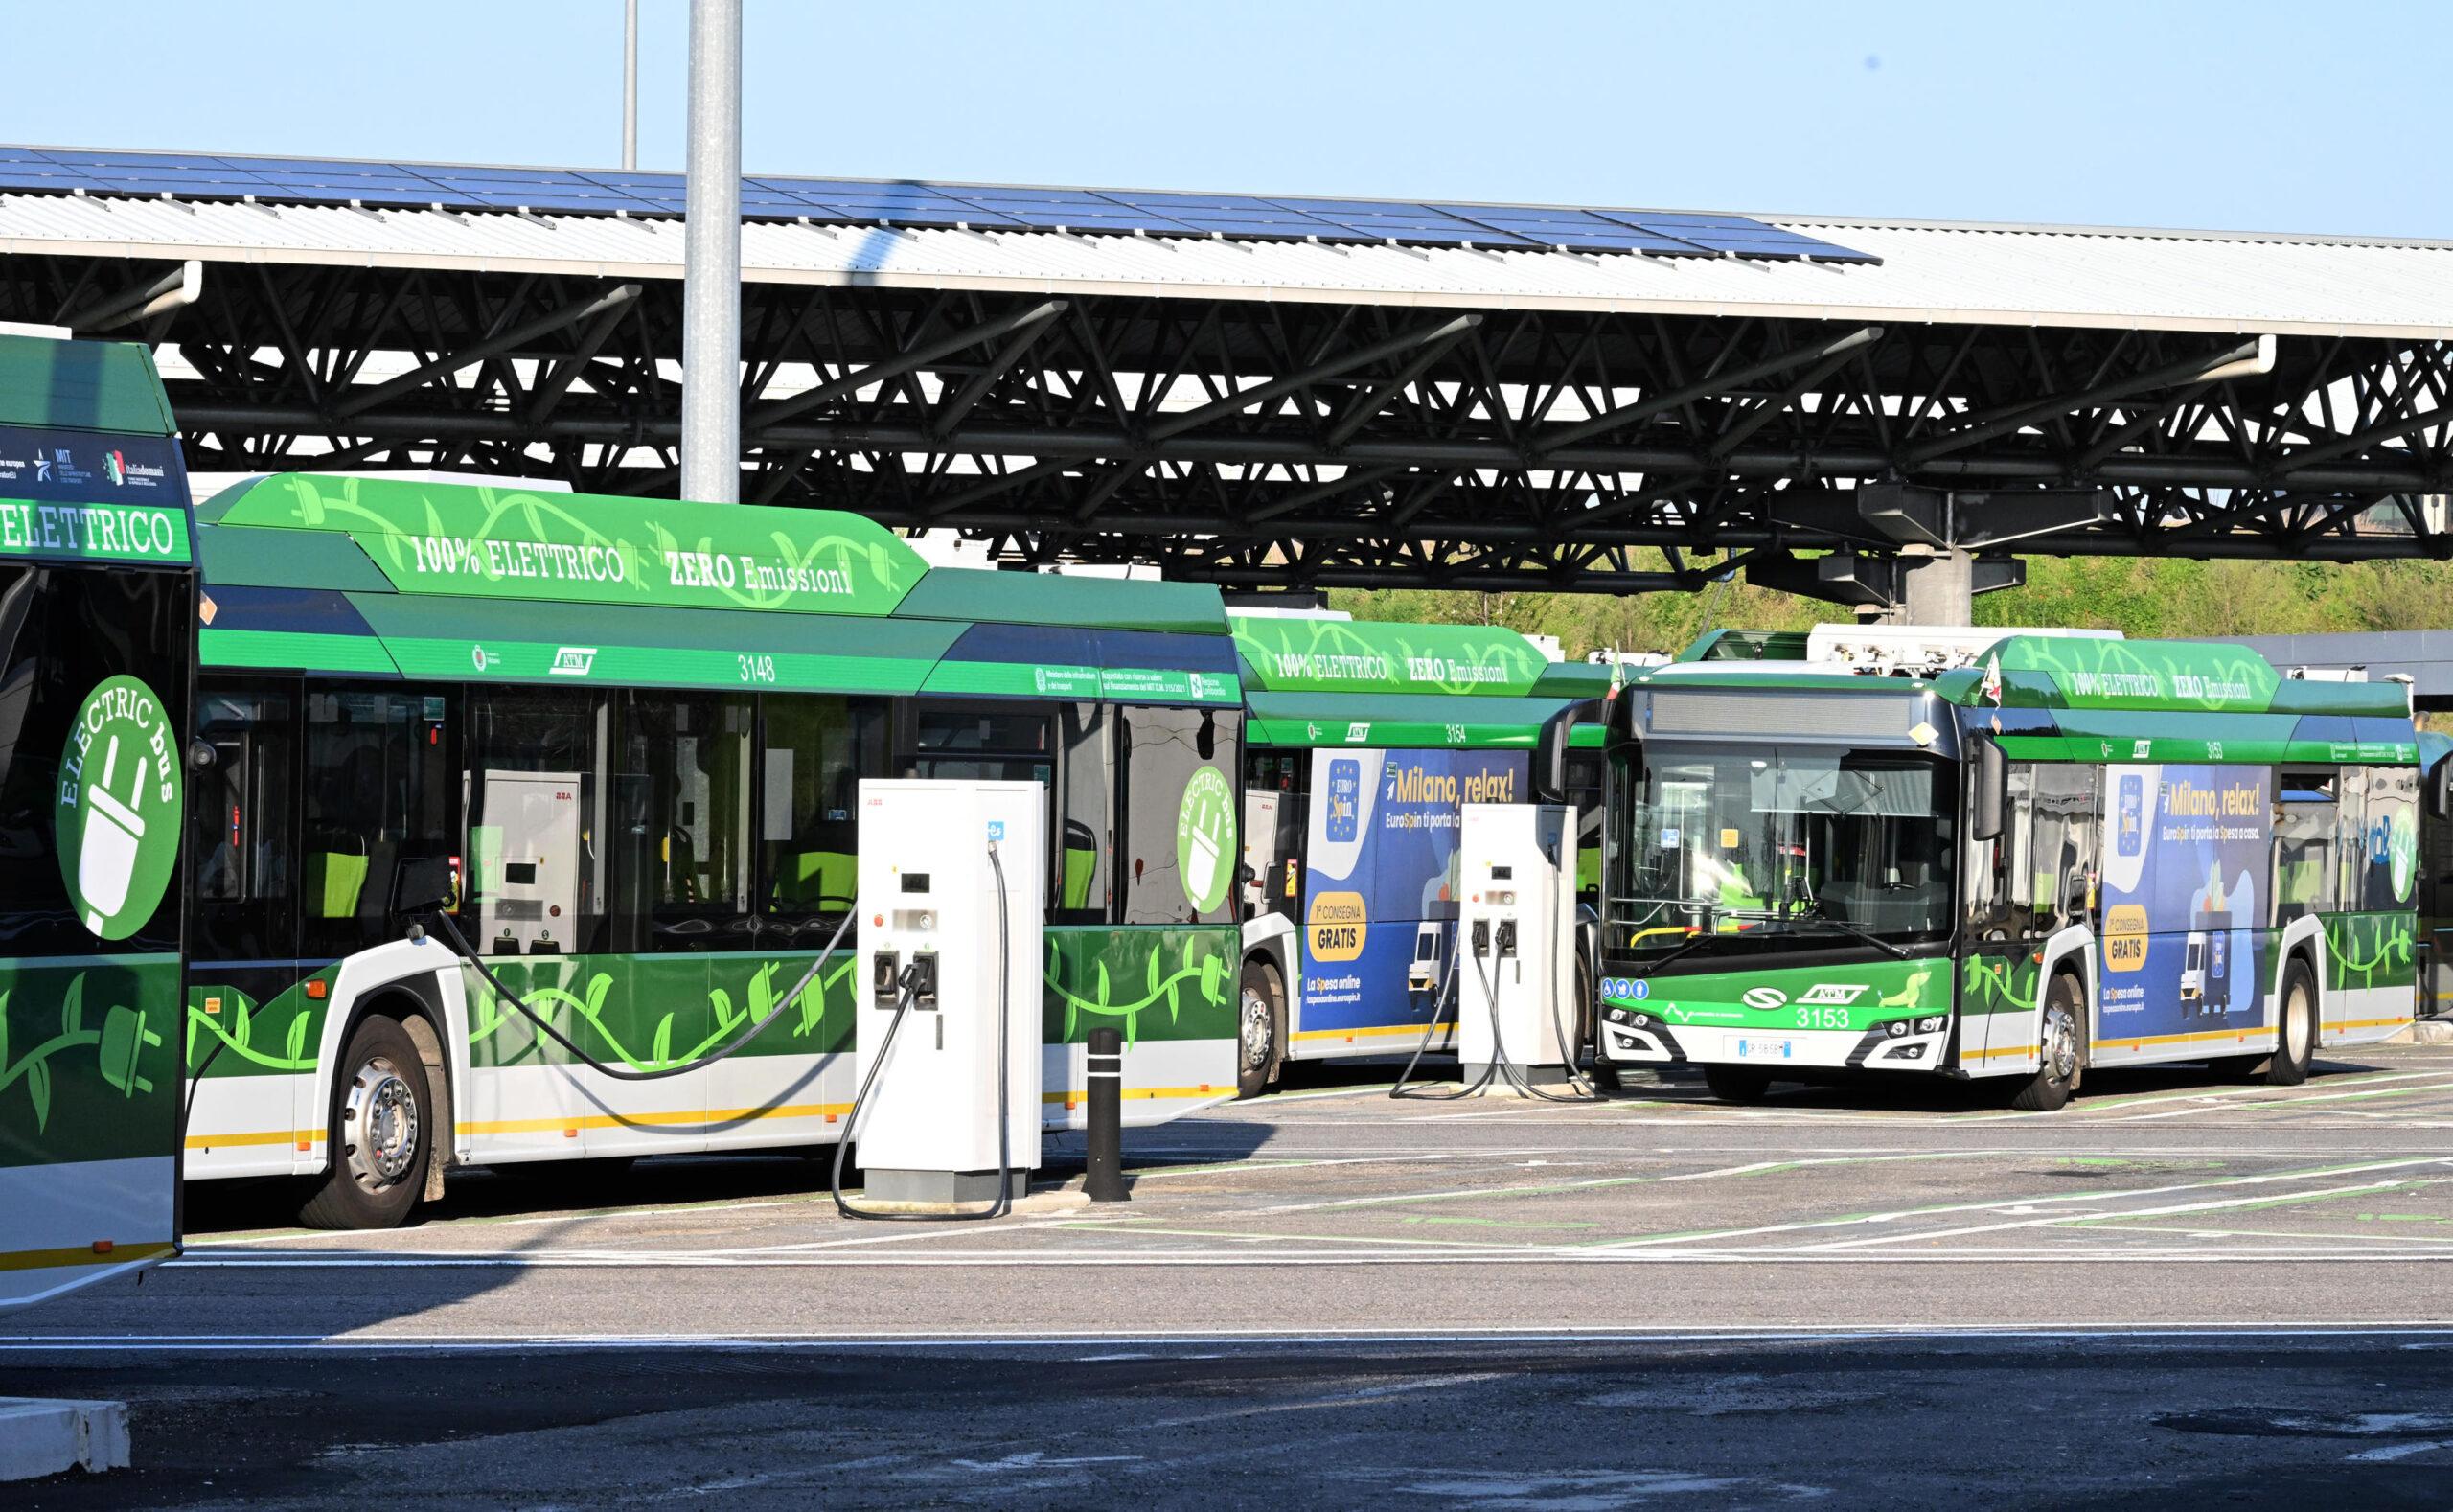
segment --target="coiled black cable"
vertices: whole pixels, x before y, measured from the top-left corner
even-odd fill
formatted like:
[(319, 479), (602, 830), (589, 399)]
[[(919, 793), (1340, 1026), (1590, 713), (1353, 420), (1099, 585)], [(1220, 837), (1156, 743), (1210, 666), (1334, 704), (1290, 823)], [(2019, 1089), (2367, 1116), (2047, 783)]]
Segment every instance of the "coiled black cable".
[(469, 946), (450, 914), (438, 909), (433, 915), (453, 951), (475, 968), (486, 985), (534, 1024), (538, 1030), (589, 1067), (612, 1079), (630, 1082), (656, 1081), (704, 1068), (735, 1054), (795, 1003), (818, 974), (853, 922), (854, 913), (848, 912), (800, 980), (768, 1013), (744, 1029), (727, 1044), (687, 1064), (644, 1071), (611, 1065), (589, 1054), (499, 980), (484, 959)]

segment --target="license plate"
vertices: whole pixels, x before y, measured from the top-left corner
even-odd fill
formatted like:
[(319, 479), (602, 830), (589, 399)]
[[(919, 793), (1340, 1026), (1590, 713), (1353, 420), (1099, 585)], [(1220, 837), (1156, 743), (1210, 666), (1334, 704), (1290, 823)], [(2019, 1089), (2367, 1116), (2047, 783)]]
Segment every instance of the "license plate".
[(1739, 1038), (1736, 1042), (1736, 1053), (1742, 1059), (1772, 1059), (1786, 1060), (1795, 1058), (1796, 1041), (1785, 1039)]

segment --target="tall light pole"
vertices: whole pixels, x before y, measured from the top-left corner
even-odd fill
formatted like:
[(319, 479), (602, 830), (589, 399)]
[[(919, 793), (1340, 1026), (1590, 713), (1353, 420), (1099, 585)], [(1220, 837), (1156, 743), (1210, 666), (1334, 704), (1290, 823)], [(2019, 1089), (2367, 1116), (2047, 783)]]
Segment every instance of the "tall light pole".
[(681, 497), (710, 502), (738, 503), (740, 481), (740, 231), (742, 35), (742, 0), (692, 0), (689, 60), (681, 469)]
[(638, 0), (626, 0), (624, 44), (622, 166), (625, 170), (635, 170), (637, 166), (637, 73)]

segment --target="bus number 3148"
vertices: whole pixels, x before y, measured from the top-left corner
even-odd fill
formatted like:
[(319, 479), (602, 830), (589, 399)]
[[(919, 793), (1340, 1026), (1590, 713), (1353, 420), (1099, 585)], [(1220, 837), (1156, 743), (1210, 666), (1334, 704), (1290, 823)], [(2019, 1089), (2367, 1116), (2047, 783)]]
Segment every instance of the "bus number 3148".
[(737, 655), (740, 680), (745, 683), (750, 682), (771, 684), (777, 680), (773, 655), (762, 653), (744, 653)]

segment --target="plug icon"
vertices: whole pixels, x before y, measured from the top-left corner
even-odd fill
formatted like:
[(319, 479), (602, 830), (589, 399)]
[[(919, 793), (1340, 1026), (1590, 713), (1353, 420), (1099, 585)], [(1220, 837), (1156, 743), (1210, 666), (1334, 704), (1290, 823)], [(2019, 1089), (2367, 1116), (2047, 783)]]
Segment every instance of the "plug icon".
[(101, 779), (86, 790), (93, 812), (83, 829), (77, 884), (88, 907), (87, 928), (100, 935), (106, 918), (117, 913), (126, 904), (147, 824), (132, 806), (142, 800), (149, 757), (138, 758), (127, 803), (110, 792), (120, 744), (114, 734), (107, 744)]
[(138, 1075), (139, 1060), (146, 1048), (163, 1044), (163, 1036), (148, 1026), (148, 1013), (124, 1006), (113, 1006), (106, 1015), (100, 1043), (100, 1069), (105, 1081), (128, 1097), (154, 1090), (150, 1080)]

